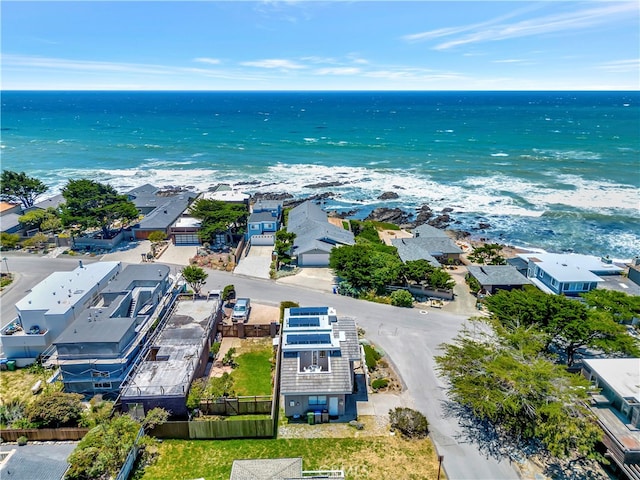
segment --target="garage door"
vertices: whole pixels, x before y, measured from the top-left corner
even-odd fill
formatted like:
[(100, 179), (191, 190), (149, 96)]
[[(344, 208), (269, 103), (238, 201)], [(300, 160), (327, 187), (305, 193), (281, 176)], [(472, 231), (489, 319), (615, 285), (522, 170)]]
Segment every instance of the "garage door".
[(327, 266), (329, 263), (329, 254), (304, 254), (300, 256), (298, 262), (299, 266)]
[(200, 243), (200, 239), (199, 241), (198, 235), (190, 234), (183, 234), (179, 235), (175, 235), (175, 244), (178, 245), (199, 245)]

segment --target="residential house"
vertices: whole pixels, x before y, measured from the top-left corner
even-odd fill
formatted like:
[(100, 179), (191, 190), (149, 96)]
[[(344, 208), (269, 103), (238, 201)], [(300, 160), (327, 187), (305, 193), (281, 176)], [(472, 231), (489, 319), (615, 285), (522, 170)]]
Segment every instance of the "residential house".
[(186, 417), (188, 413), (186, 401), (193, 380), (204, 375), (208, 360), (209, 353), (215, 337), (218, 323), (222, 320), (222, 302), (217, 295), (210, 300), (178, 301), (171, 313), (158, 327), (158, 333), (150, 339), (134, 367), (121, 387), (120, 399), (123, 411), (146, 412), (156, 407), (164, 408), (177, 417)]
[(18, 220), (22, 213), (21, 205), (2, 201), (0, 204), (0, 231), (3, 233), (17, 233), (21, 231), (21, 226)]
[(334, 418), (345, 414), (346, 398), (354, 392), (354, 363), (360, 360), (360, 348), (358, 343), (356, 326), (353, 319), (338, 317), (335, 310), (330, 307), (285, 308), (281, 340), (280, 393), (283, 397), (285, 415), (289, 417), (301, 417), (310, 412), (318, 412), (316, 416), (324, 412)]
[(415, 228), (413, 232), (413, 238), (396, 238), (391, 240), (392, 246), (396, 247), (399, 256), (403, 262), (425, 259), (435, 267), (441, 267), (441, 263), (455, 262), (459, 262), (462, 250), (444, 231), (425, 224)]
[(302, 458), (253, 459), (234, 460), (231, 471), (230, 480), (295, 480), (329, 478), (336, 480), (340, 480), (345, 478), (343, 470), (331, 470), (303, 471), (303, 465)]
[(253, 206), (251, 213), (247, 221), (247, 228), (246, 239), (253, 245), (275, 245), (275, 233), (280, 227), (282, 216), (282, 201), (276, 201), (258, 200)]
[(525, 285), (532, 285), (531, 281), (519, 272), (517, 268), (511, 265), (483, 265), (481, 266), (467, 266), (468, 275), (477, 280), (483, 290), (491, 294), (496, 293), (497, 290), (511, 290), (515, 288), (521, 288)]
[(160, 231), (169, 237), (171, 233), (171, 226), (177, 222), (197, 195), (196, 193), (179, 189), (173, 190), (162, 190), (150, 184), (146, 184), (128, 191), (127, 195), (143, 217), (137, 224), (132, 226), (132, 235), (137, 239), (147, 239), (151, 232)]
[(202, 194), (199, 198), (226, 202), (246, 205), (248, 208), (251, 196), (248, 194), (243, 192), (239, 189), (233, 187), (232, 185), (221, 183), (212, 188), (207, 192)]
[(49, 208), (53, 208), (57, 211), (63, 203), (64, 205), (65, 201), (63, 194), (58, 194), (46, 199), (36, 202), (33, 206), (24, 210), (27, 212), (37, 209), (43, 210), (47, 210)]
[(58, 367), (66, 391), (87, 394), (99, 394), (116, 397), (122, 383), (133, 365), (143, 346), (153, 322), (162, 315), (162, 301), (172, 284), (169, 266), (142, 264), (128, 266), (103, 288), (95, 304), (77, 314), (75, 319), (53, 342), (54, 349), (48, 362)]
[(54, 272), (41, 282), (32, 288), (28, 294), (16, 303), (17, 317), (0, 330), (0, 338), (5, 356), (9, 359), (16, 360), (17, 366), (24, 366), (34, 362), (36, 358), (51, 346), (53, 342), (79, 315), (83, 311), (95, 303), (100, 291), (112, 280), (116, 278), (121, 269), (121, 262), (100, 262), (84, 265), (81, 260), (77, 268), (69, 272)]
[(290, 210), (288, 217), (287, 231), (296, 234), (293, 247), (293, 255), (297, 257), (297, 265), (301, 267), (311, 266), (316, 267), (328, 266), (330, 253), (333, 248), (345, 245), (352, 245), (356, 242), (353, 233), (329, 222), (327, 214), (320, 207), (311, 201), (307, 201)]
[(593, 256), (576, 254), (532, 253), (524, 253), (516, 255), (528, 262), (527, 278), (542, 291), (552, 294), (577, 295), (597, 288), (597, 284), (604, 281), (598, 275), (613, 275), (620, 274), (624, 269), (615, 265), (610, 261)]
[(583, 360), (582, 374), (599, 388), (599, 392), (591, 395), (590, 408), (595, 415), (604, 432), (603, 442), (607, 449), (607, 456), (632, 480), (640, 480), (640, 358), (611, 358), (609, 359), (589, 359)]

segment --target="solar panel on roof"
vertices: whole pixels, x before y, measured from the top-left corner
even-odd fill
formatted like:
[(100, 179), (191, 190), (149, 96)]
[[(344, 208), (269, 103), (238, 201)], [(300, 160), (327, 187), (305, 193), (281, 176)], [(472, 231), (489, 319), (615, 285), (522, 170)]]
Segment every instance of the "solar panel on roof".
[(288, 323), (290, 327), (316, 327), (320, 326), (320, 317), (294, 317), (289, 319)]
[(331, 344), (331, 338), (330, 334), (289, 334), (286, 338), (287, 344), (294, 345), (319, 344)]
[(328, 307), (293, 307), (289, 309), (289, 316), (302, 316), (323, 315), (328, 315)]

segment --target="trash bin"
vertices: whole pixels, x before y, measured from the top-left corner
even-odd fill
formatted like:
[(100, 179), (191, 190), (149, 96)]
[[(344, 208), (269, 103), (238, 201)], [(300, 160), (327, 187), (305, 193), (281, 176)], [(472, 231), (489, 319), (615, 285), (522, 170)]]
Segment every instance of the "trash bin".
[(8, 360), (6, 359), (0, 359), (0, 370), (4, 371), (8, 369), (7, 364)]
[(314, 422), (315, 416), (314, 412), (308, 412), (307, 415), (307, 420), (309, 425), (314, 425)]
[(7, 361), (7, 369), (10, 371), (15, 371), (16, 369), (16, 363), (14, 360), (11, 360)]
[(322, 423), (328, 423), (329, 421), (329, 417), (328, 410), (323, 410), (322, 413)]
[(321, 413), (320, 411), (316, 411), (314, 417), (315, 415), (315, 423), (317, 424), (321, 424), (322, 422)]

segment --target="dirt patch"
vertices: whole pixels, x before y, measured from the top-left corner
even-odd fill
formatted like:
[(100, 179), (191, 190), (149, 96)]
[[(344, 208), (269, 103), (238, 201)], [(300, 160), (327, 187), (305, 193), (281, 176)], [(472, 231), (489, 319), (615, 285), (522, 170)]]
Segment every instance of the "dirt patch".
[(391, 239), (411, 238), (414, 236), (405, 230), (378, 230), (378, 234), (381, 240), (387, 245), (391, 245)]
[[(282, 423), (278, 428), (278, 438), (352, 438), (375, 437), (385, 436), (390, 434), (390, 427), (388, 416), (359, 416), (357, 421), (364, 426), (360, 431), (348, 423), (325, 423), (312, 425), (302, 422)], [(284, 418), (284, 412), (281, 412), (280, 418)]]

